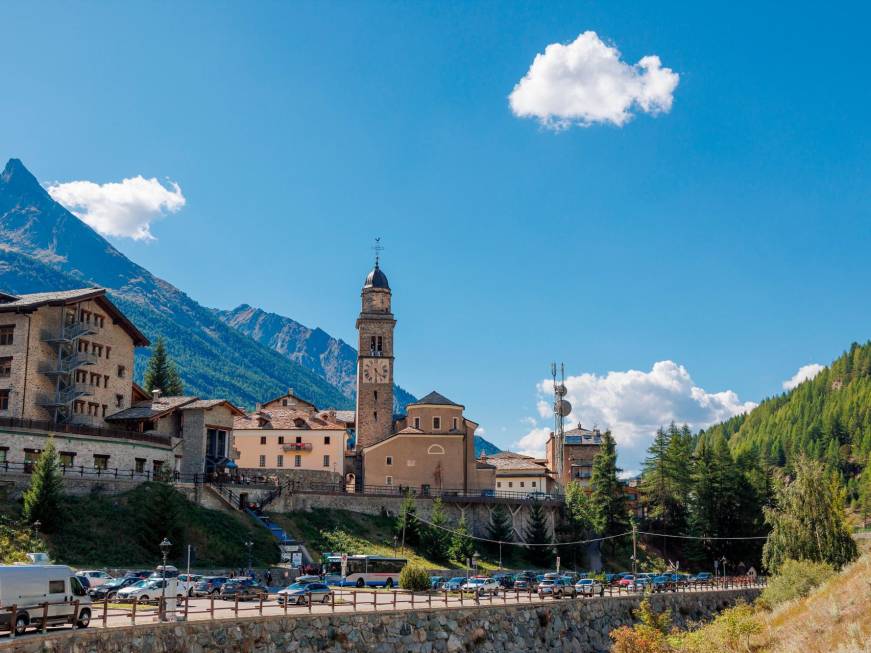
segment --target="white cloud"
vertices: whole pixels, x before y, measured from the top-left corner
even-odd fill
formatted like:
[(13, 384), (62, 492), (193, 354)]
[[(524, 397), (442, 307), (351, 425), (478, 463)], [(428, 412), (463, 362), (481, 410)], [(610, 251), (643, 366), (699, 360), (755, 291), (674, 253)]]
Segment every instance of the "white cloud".
[[(687, 423), (694, 431), (752, 409), (757, 405), (750, 401), (741, 401), (734, 391), (709, 392), (695, 385), (687, 369), (670, 360), (656, 362), (649, 371), (630, 370), (610, 372), (603, 376), (584, 374), (566, 378), (567, 398), (573, 407), (566, 424), (572, 429), (579, 423), (585, 427), (611, 431), (620, 447), (621, 457), (626, 456), (633, 461), (639, 460), (656, 429), (673, 421), (679, 424)], [(538, 422), (513, 446), (532, 455), (543, 455), (544, 445), (551, 430), (551, 426), (539, 427)], [(539, 410), (542, 418), (549, 416), (552, 397), (552, 380), (540, 381), (537, 387), (540, 399)], [(542, 405), (547, 409), (542, 415)]]
[(90, 181), (76, 181), (48, 185), (47, 190), (53, 198), (102, 235), (128, 237), (137, 240), (154, 240), (150, 230), (151, 223), (170, 213), (175, 213), (185, 205), (186, 201), (178, 184), (172, 181), (168, 189), (155, 178), (145, 179), (141, 175), (115, 183), (98, 184)]
[(586, 31), (569, 44), (552, 43), (536, 56), (526, 75), (517, 83), (509, 96), (510, 108), (517, 117), (535, 117), (546, 127), (557, 130), (568, 128), (572, 125), (588, 126), (598, 123), (609, 123), (620, 127), (631, 119), (636, 109), (653, 115), (670, 112), (673, 100), (673, 94), (679, 82), (679, 75), (668, 68), (662, 67), (659, 56), (649, 55), (641, 58), (637, 64), (631, 65), (621, 60), (621, 55), (617, 48), (604, 43), (594, 31)]
[(805, 381), (813, 378), (823, 370), (826, 369), (824, 365), (814, 363), (803, 366), (797, 371), (795, 375), (782, 383), (783, 390), (790, 390), (796, 387), (801, 383)]

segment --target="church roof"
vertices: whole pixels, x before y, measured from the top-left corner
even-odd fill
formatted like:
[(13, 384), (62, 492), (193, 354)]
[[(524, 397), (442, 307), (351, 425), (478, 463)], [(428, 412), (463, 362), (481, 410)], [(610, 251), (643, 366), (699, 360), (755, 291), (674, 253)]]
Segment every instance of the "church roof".
[(408, 404), (408, 406), (421, 405), (437, 405), (454, 406), (463, 408), (463, 406), (452, 401), (435, 391), (433, 391), (416, 401)]
[(389, 284), (386, 276), (380, 268), (376, 261), (376, 265), (366, 278), (364, 288), (377, 288), (389, 290)]

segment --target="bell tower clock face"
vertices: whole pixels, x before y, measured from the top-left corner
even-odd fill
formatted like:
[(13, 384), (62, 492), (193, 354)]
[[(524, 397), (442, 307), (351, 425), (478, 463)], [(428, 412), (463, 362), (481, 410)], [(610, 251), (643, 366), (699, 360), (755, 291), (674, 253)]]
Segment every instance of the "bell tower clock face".
[(390, 366), (387, 360), (381, 360), (370, 358), (366, 358), (361, 361), (361, 375), (364, 381), (371, 383), (387, 383), (390, 379)]

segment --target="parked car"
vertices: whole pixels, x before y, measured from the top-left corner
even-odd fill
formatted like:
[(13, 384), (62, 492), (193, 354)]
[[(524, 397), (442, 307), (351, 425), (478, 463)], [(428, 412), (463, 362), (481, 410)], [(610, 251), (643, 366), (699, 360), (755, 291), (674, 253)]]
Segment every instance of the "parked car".
[(131, 570), (133, 571), (128, 571), (124, 574), (124, 578), (133, 577), (143, 579), (150, 577), (153, 572), (150, 570)]
[(527, 494), (526, 499), (534, 500), (539, 501), (551, 500), (554, 498), (553, 495), (540, 491), (535, 491)]
[(196, 583), (193, 590), (193, 594), (198, 597), (214, 595), (219, 593), (222, 586), (229, 578), (222, 576), (204, 576)]
[(430, 589), (436, 591), (440, 590), (447, 581), (448, 579), (442, 576), (433, 576), (430, 580)]
[(710, 572), (701, 572), (695, 575), (697, 576), (691, 578), (691, 582), (692, 581), (696, 583), (708, 584), (712, 582), (713, 577)]
[(227, 600), (234, 600), (237, 596), (239, 600), (268, 598), (268, 589), (262, 584), (251, 578), (236, 578), (228, 580), (221, 588), (220, 593), (220, 598)]
[(125, 577), (121, 578), (117, 578), (98, 586), (88, 590), (88, 595), (94, 600), (112, 599), (115, 598), (119, 590), (128, 587), (142, 579), (133, 576)]
[(296, 582), (281, 590), (277, 594), (278, 603), (283, 606), (286, 601), (289, 604), (304, 605), (308, 603), (310, 595), (312, 603), (329, 603), (333, 594), (333, 592), (329, 586), (321, 582), (302, 583)]
[(496, 580), (503, 589), (512, 589), (514, 586), (514, 576), (506, 573), (500, 574), (494, 574), (492, 579)]
[(5, 607), (17, 606), (15, 615), (6, 610), (0, 611), (0, 629), (13, 629), (17, 636), (23, 635), (30, 626), (42, 627), (45, 612), (42, 603), (47, 602), (57, 604), (49, 606), (45, 626), (69, 624), (82, 628), (88, 627), (91, 617), (91, 601), (81, 583), (70, 567), (62, 565), (0, 565), (0, 605)]
[(149, 578), (138, 581), (127, 587), (118, 590), (116, 596), (119, 600), (126, 601), (134, 601), (145, 602), (160, 599), (164, 594), (164, 587), (170, 583), (166, 580)]
[(108, 581), (114, 579), (111, 575), (104, 571), (96, 570), (85, 570), (76, 572), (76, 577), (87, 577), (90, 587), (96, 587), (103, 584)]
[(158, 565), (151, 573), (149, 577), (152, 578), (175, 578), (179, 576), (179, 571), (174, 565)]
[(462, 586), (461, 591), (476, 594), (480, 597), (488, 594), (494, 596), (498, 596), (500, 585), (495, 579), (487, 577), (472, 577)]
[(530, 590), (531, 586), (530, 582), (527, 578), (519, 577), (514, 581), (514, 589), (519, 591), (526, 592)]
[(454, 577), (445, 582), (442, 588), (443, 590), (456, 592), (461, 591), (462, 587), (466, 582), (466, 577), (459, 576), (461, 577)]
[(577, 596), (577, 591), (571, 583), (560, 578), (546, 578), (539, 583), (537, 591), (541, 599), (547, 596), (555, 598), (563, 598), (569, 596), (573, 598)]
[(650, 584), (652, 592), (676, 591), (676, 585), (672, 575), (666, 574), (656, 576), (651, 580)]
[(625, 575), (620, 575), (616, 583), (617, 586), (622, 588), (627, 589), (631, 586), (634, 586), (636, 577), (630, 573)]
[(593, 596), (595, 595), (604, 596), (604, 586), (600, 581), (593, 579), (581, 579), (575, 584), (575, 588), (578, 594), (582, 596)]
[(202, 577), (202, 575), (194, 574), (179, 574), (177, 581), (177, 593), (181, 595), (193, 596), (195, 587), (198, 582)]

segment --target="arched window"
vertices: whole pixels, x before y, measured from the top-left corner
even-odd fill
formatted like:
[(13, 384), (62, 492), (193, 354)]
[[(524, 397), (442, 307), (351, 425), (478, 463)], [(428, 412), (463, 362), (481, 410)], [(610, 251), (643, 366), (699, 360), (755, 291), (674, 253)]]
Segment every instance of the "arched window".
[(445, 450), (443, 446), (438, 444), (432, 444), (428, 449), (427, 453), (433, 455), (441, 455), (445, 453)]

